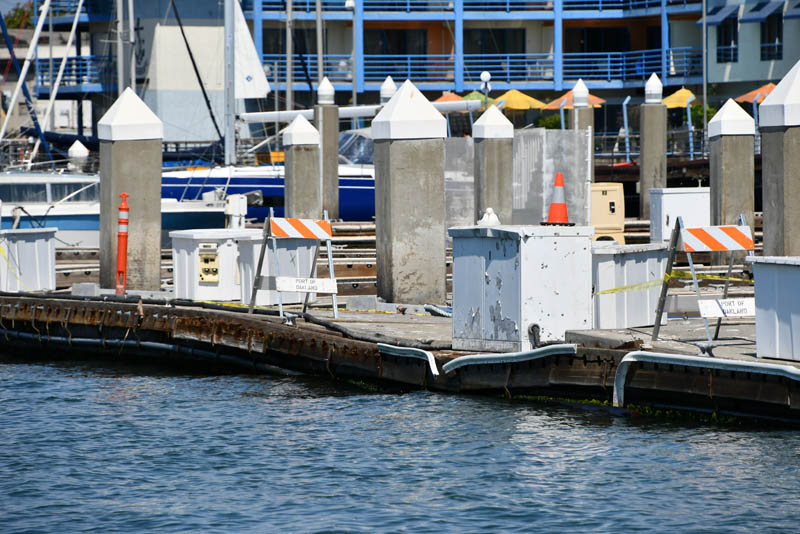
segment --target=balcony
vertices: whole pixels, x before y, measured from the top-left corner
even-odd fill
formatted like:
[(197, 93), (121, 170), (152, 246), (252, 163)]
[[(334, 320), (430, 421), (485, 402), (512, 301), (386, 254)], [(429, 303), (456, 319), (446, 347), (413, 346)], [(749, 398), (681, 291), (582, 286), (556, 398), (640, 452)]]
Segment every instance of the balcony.
[[(113, 3), (100, 0), (88, 0), (83, 3), (79, 20), (80, 23), (85, 24), (91, 22), (106, 22), (114, 20), (114, 14)], [(69, 28), (73, 21), (78, 4), (78, 0), (51, 0), (51, 12), (54, 28), (60, 30)], [(43, 1), (39, 0), (36, 3), (36, 14)]]
[[(59, 94), (113, 91), (116, 87), (116, 62), (114, 56), (74, 56), (69, 57), (60, 83)], [(36, 91), (38, 96), (49, 95), (51, 82), (55, 82), (62, 58), (55, 58), (52, 62), (48, 59), (37, 59), (36, 64)]]
[[(563, 78), (569, 87), (572, 81), (582, 78), (592, 86), (610, 88), (641, 87), (652, 72), (661, 73), (661, 50), (597, 53), (565, 53), (562, 65)], [(464, 54), (462, 75), (465, 89), (476, 89), (480, 84), (480, 72), (487, 70), (492, 73), (492, 83), (495, 89), (513, 88), (536, 90), (554, 90), (556, 63), (552, 54)], [(363, 80), (363, 90), (378, 90), (384, 79), (390, 74), (398, 83), (408, 78), (425, 90), (455, 90), (456, 78), (456, 59), (450, 55), (364, 55), (362, 71), (356, 74)], [(700, 48), (685, 47), (668, 49), (666, 85), (698, 82), (702, 72), (702, 59)], [(325, 73), (338, 90), (349, 90), (352, 84), (351, 55), (326, 55), (324, 59)], [(306, 90), (308, 81), (317, 81), (317, 58), (314, 54), (303, 56), (295, 54), (293, 68), (294, 86), (296, 90)], [(286, 58), (281, 55), (264, 55), (263, 59), (271, 83), (276, 79), (272, 74), (277, 67), (277, 81), (279, 85), (286, 83)]]

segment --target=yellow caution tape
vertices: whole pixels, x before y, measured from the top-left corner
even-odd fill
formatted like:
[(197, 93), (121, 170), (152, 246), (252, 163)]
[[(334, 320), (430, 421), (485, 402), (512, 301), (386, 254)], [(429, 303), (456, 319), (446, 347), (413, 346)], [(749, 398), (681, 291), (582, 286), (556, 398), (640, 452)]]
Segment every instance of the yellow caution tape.
[[(646, 282), (621, 286), (614, 288), (596, 292), (595, 295), (601, 295), (645, 290), (660, 286), (664, 282), (668, 282), (670, 278), (683, 279), (692, 279), (691, 273), (680, 271), (673, 271), (664, 276), (663, 280), (656, 279)], [(737, 278), (712, 275), (697, 274), (695, 278), (699, 279), (723, 281), (744, 282), (751, 284), (755, 283), (751, 279)]]
[(8, 264), (9, 268), (14, 275), (16, 279), (19, 283), (21, 287), (27, 291), (28, 289), (27, 287), (21, 279), (17, 272), (12, 263), (8, 258), (2, 246), (0, 246), (0, 254), (6, 262)]

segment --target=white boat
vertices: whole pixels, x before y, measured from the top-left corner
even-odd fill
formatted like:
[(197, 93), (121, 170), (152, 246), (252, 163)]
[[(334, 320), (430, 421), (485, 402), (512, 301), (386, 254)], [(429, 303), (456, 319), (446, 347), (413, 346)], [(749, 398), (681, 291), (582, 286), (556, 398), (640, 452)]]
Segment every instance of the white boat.
[[(56, 227), (56, 247), (99, 247), (100, 212), (99, 191), (100, 183), (99, 176), (86, 174), (60, 174), (19, 172), (0, 174), (0, 201), (2, 201), (0, 225), (2, 229)], [(199, 228), (221, 228), (225, 226), (224, 200), (195, 200), (161, 199), (162, 223), (162, 246), (168, 246), (168, 235), (169, 231)]]

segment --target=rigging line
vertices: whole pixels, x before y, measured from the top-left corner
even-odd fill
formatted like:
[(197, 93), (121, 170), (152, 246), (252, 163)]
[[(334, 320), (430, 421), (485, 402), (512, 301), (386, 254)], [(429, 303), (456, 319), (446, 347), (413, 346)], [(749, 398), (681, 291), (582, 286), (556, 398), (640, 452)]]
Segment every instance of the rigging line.
[(176, 4), (174, 0), (170, 0), (170, 4), (172, 8), (179, 26), (180, 31), (187, 49), (188, 54), (198, 82), (213, 124), (216, 131), (221, 141), (224, 137), (219, 128), (208, 96), (195, 60), (181, 21)]

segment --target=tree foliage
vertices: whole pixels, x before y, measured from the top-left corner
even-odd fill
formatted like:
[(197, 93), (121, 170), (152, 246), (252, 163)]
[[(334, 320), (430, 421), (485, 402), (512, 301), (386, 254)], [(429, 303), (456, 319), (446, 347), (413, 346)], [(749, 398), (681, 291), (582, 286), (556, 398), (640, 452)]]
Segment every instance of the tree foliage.
[(10, 29), (29, 28), (33, 28), (32, 15), (32, 0), (19, 3), (5, 14), (5, 20), (6, 26)]

